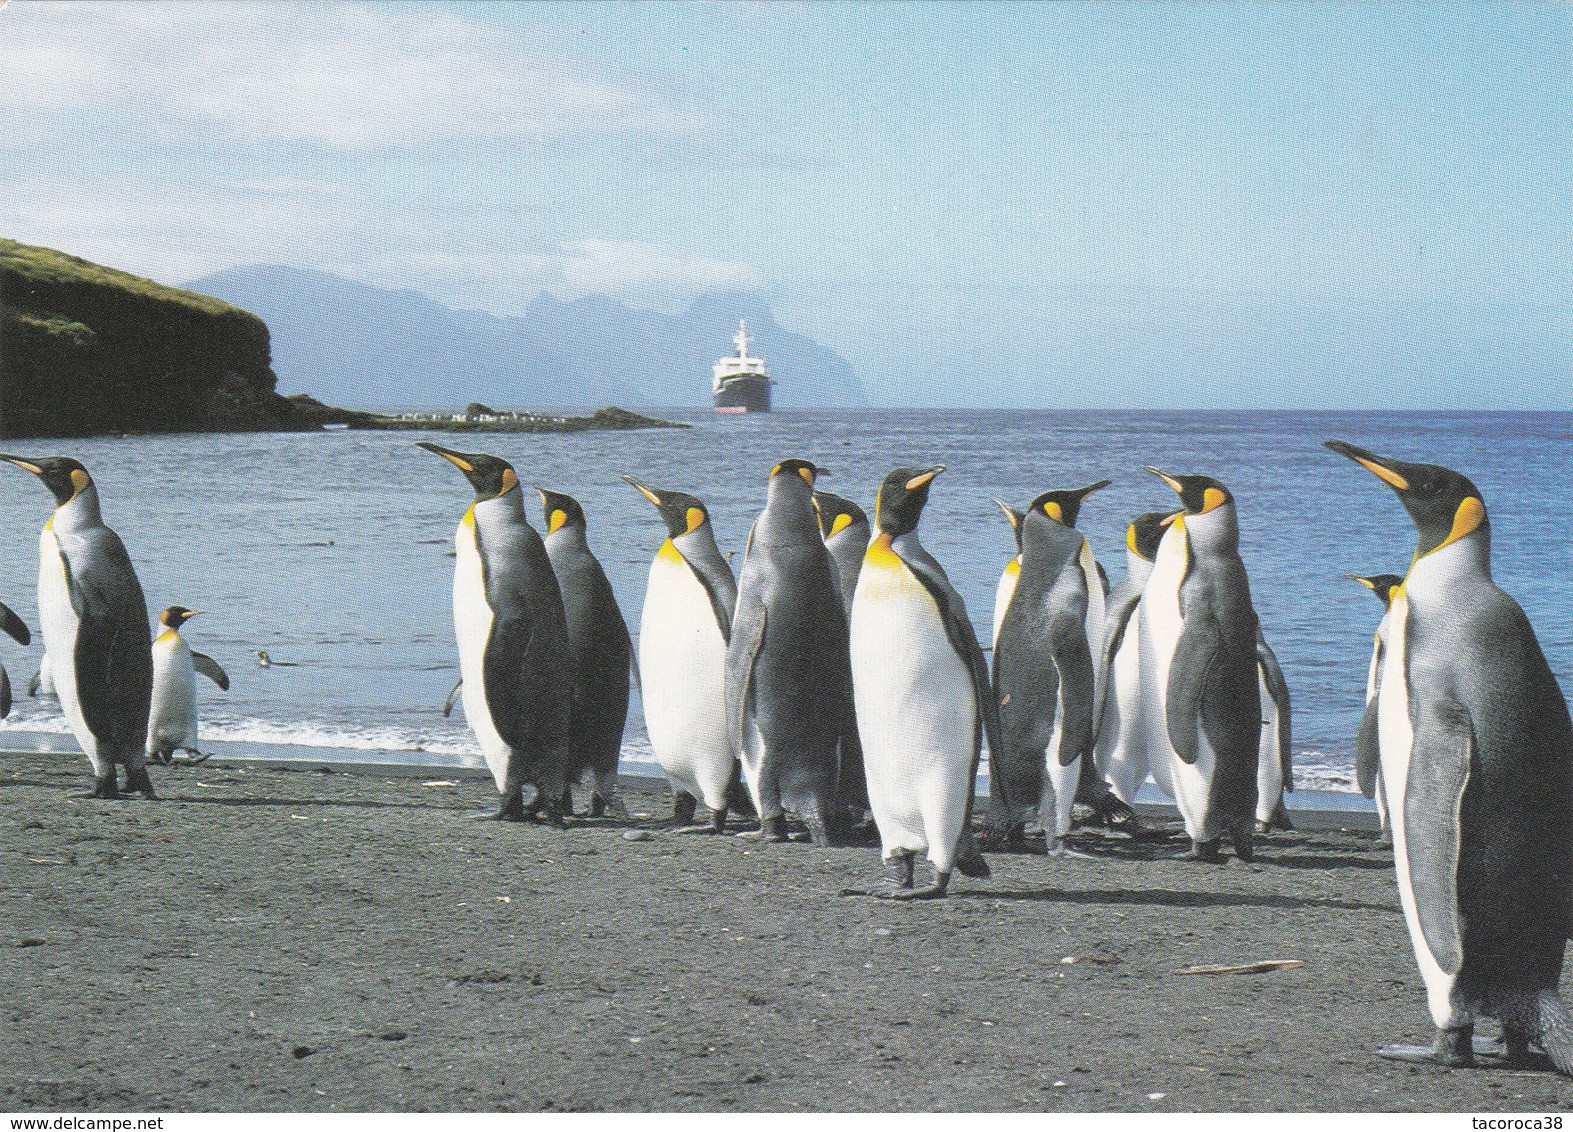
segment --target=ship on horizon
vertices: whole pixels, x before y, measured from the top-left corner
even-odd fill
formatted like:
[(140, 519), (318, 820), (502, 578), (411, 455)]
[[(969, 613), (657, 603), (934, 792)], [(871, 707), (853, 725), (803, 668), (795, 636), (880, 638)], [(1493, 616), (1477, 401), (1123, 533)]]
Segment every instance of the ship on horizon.
[(771, 380), (765, 360), (749, 355), (748, 348), (753, 340), (747, 333), (745, 320), (740, 319), (738, 332), (733, 339), (738, 348), (737, 354), (719, 359), (713, 366), (712, 391), (715, 411), (727, 413), (771, 412)]

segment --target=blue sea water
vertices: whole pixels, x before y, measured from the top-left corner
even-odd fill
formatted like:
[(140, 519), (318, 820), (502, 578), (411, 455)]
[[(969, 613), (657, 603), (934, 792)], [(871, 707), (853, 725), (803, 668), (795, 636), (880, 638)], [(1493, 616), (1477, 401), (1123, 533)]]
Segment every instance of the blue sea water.
[[(1255, 604), (1290, 683), (1298, 780), (1304, 788), (1353, 790), (1351, 757), (1378, 603), (1343, 573), (1403, 572), (1413, 552), (1414, 532), (1394, 495), (1371, 475), (1319, 447), (1323, 438), (1341, 437), (1386, 454), (1458, 468), (1480, 487), (1490, 511), (1495, 579), (1525, 607), (1564, 690), (1573, 678), (1573, 597), (1567, 515), (1573, 472), (1573, 413), (1221, 413), (896, 411), (783, 412), (735, 417), (684, 410), (693, 429), (448, 437), (454, 447), (492, 452), (512, 461), (523, 480), (576, 495), (589, 515), (590, 535), (636, 636), (648, 565), (665, 532), (652, 507), (618, 478), (620, 472), (699, 495), (710, 506), (723, 550), (739, 550), (763, 500), (767, 471), (786, 456), (804, 456), (832, 470), (822, 486), (870, 506), (879, 480), (894, 466), (943, 463), (920, 533), (960, 589), (982, 640), (987, 641), (997, 576), (1014, 549), (1010, 531), (990, 496), (1022, 506), (1042, 490), (1114, 480), (1084, 507), (1079, 524), (1115, 581), (1123, 570), (1123, 527), (1139, 511), (1174, 507), (1174, 495), (1141, 466), (1216, 475), (1234, 491)], [(440, 708), (458, 673), (451, 618), (452, 535), (471, 493), (456, 469), (413, 446), (423, 433), (330, 432), (310, 434), (181, 435), (8, 443), (20, 454), (77, 456), (99, 483), (107, 522), (121, 534), (137, 565), (152, 616), (171, 603), (208, 611), (185, 630), (193, 647), (217, 657), (234, 680), (227, 694), (202, 681), (204, 748), (379, 761), (478, 762), (461, 710), (444, 720)], [(0, 596), (36, 630), (37, 537), (53, 502), (31, 475), (0, 465)], [(0, 640), (0, 653), (21, 698), (0, 729), (0, 746), (69, 745), (57, 704), (22, 693), (43, 651)], [(651, 760), (637, 699), (624, 743), (630, 768)], [(257, 668), (254, 648), (288, 665)]]

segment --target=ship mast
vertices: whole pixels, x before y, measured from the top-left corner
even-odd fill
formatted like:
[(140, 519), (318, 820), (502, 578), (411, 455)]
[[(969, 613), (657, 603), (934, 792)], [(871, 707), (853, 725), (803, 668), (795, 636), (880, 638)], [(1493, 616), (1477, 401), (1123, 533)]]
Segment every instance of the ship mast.
[(748, 347), (753, 339), (747, 334), (745, 321), (740, 318), (739, 323), (739, 330), (733, 341), (738, 347), (738, 358), (748, 358)]

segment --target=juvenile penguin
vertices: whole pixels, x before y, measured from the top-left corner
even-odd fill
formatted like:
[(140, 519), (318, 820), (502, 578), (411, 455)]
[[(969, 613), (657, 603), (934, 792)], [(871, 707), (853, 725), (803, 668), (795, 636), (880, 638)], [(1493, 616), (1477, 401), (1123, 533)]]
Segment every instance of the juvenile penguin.
[(1564, 1075), (1573, 1075), (1573, 1022), (1556, 992), (1573, 913), (1573, 729), (1565, 700), (1523, 610), (1490, 577), (1490, 525), (1481, 493), (1466, 477), (1447, 468), (1390, 459), (1337, 440), (1326, 446), (1365, 467), (1395, 491), (1419, 533), (1415, 557), (1392, 603), (1380, 688), (1366, 715), (1376, 714), (1375, 727), (1361, 726), (1363, 742), (1375, 732), (1388, 800), (1400, 897), (1437, 1033), (1433, 1047), (1384, 1046), (1384, 1056), (1466, 1066), (1474, 1063), (1473, 1026), (1480, 1016), (1499, 1019), (1508, 1061), (1523, 1062), (1534, 1041)]
[(1018, 584), (1021, 564), (1021, 525), (1024, 513), (995, 497), (992, 501), (998, 506), (1011, 526), (1015, 545), (1015, 553), (1007, 562), (997, 583), (993, 614), (991, 644), (997, 645), (1000, 627)]
[[(690, 832), (723, 833), (738, 770), (726, 733), (725, 661), (737, 591), (730, 565), (718, 549), (708, 511), (700, 499), (680, 491), (658, 489), (625, 474), (624, 479), (656, 507), (669, 532), (651, 562), (641, 621), (639, 651), (644, 715), (653, 751), (674, 792), (674, 818)], [(711, 811), (708, 825), (691, 825), (699, 799)]]
[(1085, 498), (1110, 483), (1107, 479), (1080, 489), (1044, 492), (1033, 501), (1022, 521), (1020, 579), (1003, 620), (994, 655), (994, 687), (999, 707), (1002, 745), (990, 749), (990, 839), (1019, 847), (1025, 812), (1035, 806), (1049, 854), (1065, 853), (1059, 841), (1071, 828), (1071, 811), (1081, 776), (1083, 756), (1092, 755), (1095, 721), (1102, 685), (1098, 661), (1101, 656), (1105, 596), (1089, 543), (1073, 526)]
[[(876, 500), (877, 535), (867, 551), (852, 608), (850, 636), (854, 694), (865, 759), (869, 798), (881, 839), (888, 879), (868, 893), (896, 900), (943, 897), (955, 867), (970, 876), (988, 876), (989, 870), (971, 837), (970, 818), (983, 736), (998, 742), (998, 722), (986, 663), (963, 602), (942, 568), (920, 544), (916, 530), (934, 478), (946, 469), (941, 465), (929, 468), (898, 468), (884, 479)], [(926, 851), (935, 873), (931, 885), (914, 889), (914, 856)]]
[[(590, 816), (600, 816), (609, 807), (618, 814), (627, 814), (617, 793), (617, 771), (628, 708), (633, 657), (631, 639), (611, 585), (587, 543), (585, 514), (580, 504), (567, 494), (536, 488), (542, 499), (546, 527), (545, 548), (558, 582), (565, 612), (572, 677), (572, 707), (569, 731), (569, 756), (566, 774), (570, 786), (587, 771), (594, 777)], [(571, 810), (571, 797), (565, 788), (563, 806)]]
[[(1365, 701), (1367, 705), (1375, 701), (1380, 690), (1384, 656), (1389, 633), (1391, 608), (1403, 582), (1402, 576), (1390, 574), (1363, 576), (1350, 574), (1345, 576), (1368, 589), (1383, 603), (1383, 616), (1373, 634), (1373, 648), (1367, 676)], [(1365, 762), (1356, 762), (1357, 782), (1363, 794), (1376, 802), (1384, 844), (1391, 845), (1391, 825), (1388, 815), (1386, 793), (1382, 786), (1378, 738), (1373, 734), (1362, 741), (1357, 735), (1356, 752), (1365, 756)], [(1374, 729), (1378, 724), (1374, 714), (1361, 720)]]
[(466, 720), (477, 739), (502, 799), (494, 819), (520, 821), (526, 816), (525, 785), (537, 791), (530, 808), (543, 810), (553, 823), (561, 822), (560, 801), (566, 785), (572, 673), (563, 600), (541, 537), (527, 521), (518, 477), (509, 463), (492, 455), (458, 452), (424, 440), (417, 445), (446, 459), (462, 470), (476, 494), (457, 527), (453, 606)]
[(96, 785), (82, 796), (113, 799), (121, 794), (116, 782), (116, 765), (126, 768), (125, 791), (156, 797), (143, 759), (154, 676), (146, 603), (133, 566), (120, 537), (103, 523), (97, 487), (82, 463), (67, 457), (25, 458), (0, 454), (0, 458), (37, 476), (55, 497), (57, 508), (41, 534), (38, 605), (43, 637), (62, 710), (73, 734), (92, 765)]
[(227, 673), (210, 657), (191, 649), (180, 631), (185, 622), (199, 613), (177, 605), (167, 608), (159, 617), (163, 630), (153, 641), (153, 695), (146, 741), (146, 755), (149, 760), (164, 765), (171, 764), (175, 751), (184, 751), (191, 763), (200, 763), (209, 757), (199, 752), (195, 676), (198, 671), (226, 692), (230, 685)]
[(853, 723), (848, 631), (836, 567), (822, 540), (812, 502), (814, 483), (821, 470), (807, 460), (789, 459), (775, 466), (769, 475), (766, 505), (751, 530), (738, 585), (738, 599), (727, 656), (726, 691), (728, 740), (739, 757), (761, 820), (761, 835), (773, 840), (785, 840), (788, 813), (805, 822), (815, 845), (829, 844), (828, 824), (839, 812), (837, 792), (841, 740)]
[(1256, 643), (1259, 702), (1261, 713), (1257, 773), (1256, 831), (1265, 834), (1275, 829), (1293, 830), (1282, 795), (1294, 791), (1291, 740), (1292, 735), (1289, 692), (1279, 661), (1258, 626)]
[[(31, 632), (23, 621), (6, 605), (0, 602), (0, 629), (24, 646), (31, 644)], [(12, 691), (8, 675), (4, 667), (0, 664), (0, 719), (8, 716), (12, 703)]]
[(1162, 542), (1142, 599), (1142, 698), (1149, 738), (1149, 758), (1156, 783), (1175, 800), (1193, 845), (1189, 858), (1220, 861), (1220, 840), (1227, 832), (1237, 856), (1248, 861), (1252, 856), (1262, 718), (1258, 669), (1257, 621), (1241, 556), (1234, 499), (1223, 484), (1209, 476), (1179, 476), (1148, 468), (1178, 493), (1185, 510), (1173, 519)]
[(1142, 594), (1150, 576), (1168, 516), (1161, 512), (1147, 512), (1136, 517), (1126, 530), (1126, 571), (1120, 582), (1111, 590), (1106, 607), (1105, 629), (1101, 646), (1101, 664), (1105, 672), (1105, 692), (1096, 725), (1095, 767), (1119, 799), (1129, 806), (1149, 774), (1147, 735), (1141, 703), (1140, 631)]
[(850, 611), (860, 571), (870, 539), (870, 528), (866, 514), (858, 504), (833, 494), (816, 489), (813, 497), (823, 539), (835, 563), (839, 578), (844, 607)]
[[(851, 606), (863, 561), (870, 539), (869, 523), (865, 512), (854, 502), (833, 494), (815, 489), (814, 503), (822, 535), (834, 561), (839, 577), (844, 606), (849, 622)], [(867, 785), (859, 732), (854, 718), (842, 740), (837, 791), (849, 825), (864, 819), (868, 809)]]

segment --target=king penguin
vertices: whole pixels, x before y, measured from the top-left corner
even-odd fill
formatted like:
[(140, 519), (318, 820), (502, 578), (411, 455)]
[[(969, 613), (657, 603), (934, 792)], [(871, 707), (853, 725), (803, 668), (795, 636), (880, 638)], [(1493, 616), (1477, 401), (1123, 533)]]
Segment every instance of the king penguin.
[[(545, 548), (558, 582), (565, 612), (572, 677), (572, 704), (566, 777), (570, 786), (588, 771), (594, 777), (590, 816), (599, 817), (609, 806), (615, 814), (627, 814), (617, 793), (617, 772), (630, 695), (633, 644), (607, 575), (587, 544), (585, 512), (575, 499), (563, 493), (537, 488), (542, 500), (546, 527)], [(571, 797), (565, 788), (563, 806), (571, 810)]]
[(48, 698), (57, 698), (50, 661), (46, 650), (38, 668), (28, 686), (28, 696), (33, 697), (41, 695)]
[(995, 497), (992, 501), (997, 505), (1011, 526), (1016, 551), (1006, 564), (997, 583), (993, 614), (991, 644), (997, 646), (1001, 624), (1018, 585), (1021, 563), (1021, 525), (1024, 513)]
[(502, 798), (494, 819), (518, 821), (526, 817), (525, 784), (537, 791), (531, 809), (542, 809), (553, 824), (561, 822), (560, 801), (566, 784), (572, 679), (565, 613), (559, 586), (541, 538), (526, 518), (519, 480), (511, 464), (495, 456), (458, 452), (424, 440), (417, 445), (448, 460), (462, 471), (476, 492), (457, 529), (453, 605), (466, 719), (477, 740)]
[(829, 824), (839, 816), (838, 783), (841, 741), (853, 723), (848, 630), (835, 563), (822, 540), (812, 501), (815, 479), (823, 472), (808, 460), (790, 459), (776, 465), (769, 474), (766, 505), (751, 530), (739, 579), (737, 607), (727, 654), (726, 691), (728, 739), (741, 762), (761, 823), (761, 836), (784, 841), (789, 813), (805, 823), (815, 845), (829, 844)]
[[(1390, 574), (1366, 576), (1350, 574), (1344, 576), (1369, 589), (1383, 604), (1383, 616), (1373, 634), (1373, 647), (1367, 675), (1365, 703), (1369, 705), (1376, 700), (1380, 690), (1384, 657), (1389, 635), (1391, 608), (1404, 581), (1401, 576)], [(1382, 785), (1378, 738), (1374, 734), (1363, 741), (1357, 740), (1357, 754), (1363, 754), (1367, 761), (1356, 764), (1357, 782), (1362, 793), (1376, 802), (1384, 845), (1392, 845), (1391, 823), (1388, 815), (1386, 793)], [(1369, 717), (1369, 726), (1377, 727), (1375, 715)]]
[(1149, 769), (1145, 722), (1141, 704), (1140, 631), (1142, 598), (1169, 516), (1161, 512), (1147, 512), (1136, 517), (1126, 530), (1126, 571), (1120, 582), (1111, 590), (1106, 607), (1105, 629), (1101, 647), (1101, 663), (1105, 673), (1105, 692), (1096, 726), (1095, 764), (1098, 771), (1122, 802), (1133, 805), (1140, 786), (1146, 781)]
[(990, 807), (987, 821), (991, 840), (1019, 848), (1025, 812), (1035, 806), (1050, 855), (1066, 853), (1059, 840), (1070, 830), (1072, 809), (1081, 776), (1083, 756), (1092, 754), (1095, 719), (1103, 681), (1099, 670), (1106, 598), (1088, 540), (1074, 526), (1085, 498), (1109, 484), (1107, 479), (1080, 489), (1044, 492), (1033, 501), (1021, 523), (1021, 575), (1002, 622), (994, 656), (994, 686), (1000, 718), (1001, 745), (990, 749)]
[(1187, 857), (1219, 861), (1221, 837), (1229, 833), (1236, 855), (1248, 861), (1252, 856), (1262, 720), (1257, 647), (1258, 624), (1241, 555), (1234, 500), (1225, 485), (1210, 476), (1177, 476), (1148, 467), (1179, 495), (1185, 510), (1171, 519), (1142, 598), (1142, 699), (1148, 732), (1150, 765), (1157, 785), (1175, 799), (1193, 846)]
[(1272, 830), (1293, 830), (1283, 798), (1285, 792), (1293, 792), (1291, 707), (1288, 686), (1278, 659), (1258, 625), (1256, 642), (1258, 686), (1261, 721), (1259, 737), (1257, 777), (1256, 831), (1262, 835)]
[[(738, 589), (730, 565), (717, 546), (708, 509), (696, 496), (674, 490), (658, 489), (625, 474), (624, 479), (656, 507), (669, 532), (651, 563), (642, 613), (639, 652), (644, 714), (653, 752), (672, 788), (675, 820), (684, 831), (723, 833), (739, 770), (726, 733), (725, 662)], [(699, 799), (710, 809), (710, 822), (702, 826), (692, 824)]]
[(1419, 533), (1415, 557), (1392, 603), (1380, 688), (1366, 712), (1375, 726), (1361, 725), (1360, 741), (1376, 736), (1392, 826), (1396, 872), (1404, 913), (1438, 1035), (1432, 1047), (1384, 1046), (1384, 1056), (1462, 1066), (1474, 1063), (1473, 1027), (1479, 1016), (1499, 1019), (1508, 1062), (1527, 1061), (1529, 1042), (1538, 1043), (1561, 1073), (1573, 1076), (1573, 1022), (1556, 992), (1573, 914), (1573, 728), (1566, 703), (1524, 611), (1490, 577), (1490, 524), (1480, 490), (1464, 476), (1444, 467), (1393, 460), (1343, 442), (1329, 440), (1327, 447), (1365, 467), (1395, 491)]
[(176, 751), (184, 751), (191, 763), (200, 763), (208, 757), (199, 752), (195, 674), (200, 672), (220, 688), (227, 691), (230, 683), (226, 673), (211, 657), (191, 649), (180, 631), (185, 622), (199, 613), (177, 605), (165, 609), (160, 618), (162, 632), (153, 640), (153, 695), (146, 741), (146, 755), (149, 760), (164, 765), (170, 764)]
[(143, 758), (154, 678), (146, 602), (127, 550), (118, 535), (103, 523), (97, 487), (84, 466), (70, 457), (25, 458), (0, 454), (0, 458), (37, 476), (55, 497), (57, 508), (41, 534), (38, 603), (42, 633), (62, 711), (94, 771), (95, 787), (81, 796), (113, 799), (120, 796), (115, 767), (126, 768), (125, 791), (156, 797)]
[[(866, 514), (858, 504), (834, 494), (815, 489), (814, 502), (823, 539), (835, 563), (840, 582), (844, 608), (849, 622), (851, 606), (863, 561), (870, 539), (870, 529)], [(847, 825), (855, 825), (866, 818), (868, 807), (867, 786), (859, 731), (854, 717), (842, 739), (837, 791)]]
[[(970, 819), (983, 737), (998, 743), (998, 721), (986, 663), (962, 600), (942, 568), (920, 544), (916, 530), (934, 478), (946, 469), (941, 465), (928, 468), (898, 468), (887, 476), (879, 489), (875, 509), (878, 534), (868, 548), (852, 607), (850, 635), (854, 694), (863, 746), (870, 802), (880, 834), (888, 880), (867, 893), (894, 899), (936, 898), (945, 895), (953, 868), (978, 878), (990, 873), (971, 836)], [(925, 851), (935, 872), (931, 885), (914, 889), (914, 856)]]
[[(0, 628), (20, 644), (25, 646), (31, 644), (31, 632), (18, 615), (3, 603), (0, 603)], [(4, 667), (0, 664), (0, 718), (8, 717), (12, 704), (12, 691), (8, 675)]]

